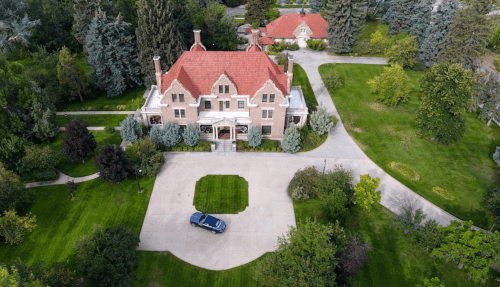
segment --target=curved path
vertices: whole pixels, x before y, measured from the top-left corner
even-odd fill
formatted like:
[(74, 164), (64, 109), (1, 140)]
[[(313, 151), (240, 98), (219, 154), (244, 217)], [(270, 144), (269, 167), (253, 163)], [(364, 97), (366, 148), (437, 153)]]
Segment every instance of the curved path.
[[(140, 236), (139, 250), (169, 251), (179, 258), (193, 265), (212, 270), (223, 270), (235, 267), (252, 261), (269, 251), (274, 251), (277, 245), (277, 237), (286, 233), (290, 226), (296, 225), (292, 201), (287, 193), (287, 186), (297, 169), (310, 165), (316, 166), (319, 170), (330, 169), (339, 164), (353, 171), (356, 181), (364, 173), (381, 179), (379, 188), (382, 192), (381, 204), (394, 212), (398, 212), (401, 205), (410, 202), (422, 208), (427, 215), (427, 219), (434, 219), (444, 226), (457, 219), (412, 191), (386, 173), (365, 155), (346, 131), (340, 120), (336, 127), (330, 130), (328, 139), (322, 146), (310, 152), (294, 154), (278, 153), (180, 153), (166, 153), (166, 161), (157, 176)], [(229, 223), (226, 232), (222, 234), (214, 235), (204, 230), (190, 226), (187, 221), (190, 215), (196, 210), (193, 204), (194, 192), (196, 181), (208, 174), (238, 174), (249, 182), (249, 205), (244, 211), (237, 214), (221, 214), (216, 216)], [(319, 75), (318, 68), (323, 63), (345, 63), (386, 64), (385, 58), (333, 57), (317, 51), (300, 50), (292, 52), (296, 62), (305, 69), (317, 99), (331, 115), (339, 116), (335, 107)]]

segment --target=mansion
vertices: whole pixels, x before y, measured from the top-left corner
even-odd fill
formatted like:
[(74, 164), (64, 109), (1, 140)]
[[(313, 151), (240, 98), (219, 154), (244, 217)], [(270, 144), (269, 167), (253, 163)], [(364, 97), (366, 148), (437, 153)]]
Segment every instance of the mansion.
[(255, 125), (260, 129), (263, 138), (282, 139), (284, 131), (292, 123), (302, 128), (307, 119), (308, 111), (301, 88), (292, 86), (293, 74), (293, 56), (288, 59), (288, 72), (284, 72), (284, 66), (277, 65), (262, 49), (258, 42), (259, 30), (253, 30), (251, 45), (246, 51), (207, 51), (200, 39), (200, 30), (194, 30), (195, 42), (189, 51), (185, 51), (168, 72), (161, 72), (160, 56), (153, 57), (156, 73), (156, 82), (147, 93), (147, 99), (141, 110), (142, 119), (147, 126), (156, 124), (161, 125), (169, 121), (182, 126), (192, 123), (203, 132), (203, 139), (215, 141), (224, 139), (229, 140), (246, 140), (249, 128)]

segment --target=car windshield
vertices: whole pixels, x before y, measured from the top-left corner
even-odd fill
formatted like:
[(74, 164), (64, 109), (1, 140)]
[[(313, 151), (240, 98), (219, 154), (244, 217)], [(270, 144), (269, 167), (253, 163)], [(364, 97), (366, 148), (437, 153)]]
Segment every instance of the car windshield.
[(199, 222), (203, 222), (203, 221), (206, 217), (206, 215), (202, 215), (200, 218)]
[(218, 227), (220, 223), (219, 222), (221, 221), (216, 218), (212, 216), (208, 215), (205, 220), (205, 224), (206, 223), (213, 227)]

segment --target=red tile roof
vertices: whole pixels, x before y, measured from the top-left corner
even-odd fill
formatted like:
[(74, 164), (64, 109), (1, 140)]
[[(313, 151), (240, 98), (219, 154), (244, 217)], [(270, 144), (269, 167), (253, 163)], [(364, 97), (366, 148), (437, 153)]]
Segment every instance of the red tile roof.
[(256, 45), (252, 45), (248, 51), (249, 52), (261, 52), (261, 49)]
[(274, 40), (268, 37), (262, 37), (261, 39), (260, 37), (259, 43), (262, 45), (273, 45), (275, 43)]
[(201, 45), (197, 44), (196, 43), (192, 49), (194, 51), (205, 51)]
[(185, 88), (189, 90), (196, 99), (201, 95), (209, 95), (213, 86), (220, 76), (224, 73), (233, 81), (240, 95), (249, 95), (253, 97), (256, 91), (261, 88), (266, 81), (271, 79), (280, 90), (286, 95), (287, 93), (287, 77), (282, 68), (272, 61), (266, 53), (261, 51), (255, 52), (209, 51), (185, 51), (168, 73), (162, 75), (162, 93), (171, 86), (172, 82), (176, 79), (180, 81)]
[(306, 14), (302, 16), (301, 14), (285, 14), (280, 17), (267, 25), (267, 36), (274, 38), (295, 38), (294, 31), (304, 20), (311, 29), (313, 31), (312, 38), (326, 38), (326, 31), (327, 23), (325, 19), (319, 14)]

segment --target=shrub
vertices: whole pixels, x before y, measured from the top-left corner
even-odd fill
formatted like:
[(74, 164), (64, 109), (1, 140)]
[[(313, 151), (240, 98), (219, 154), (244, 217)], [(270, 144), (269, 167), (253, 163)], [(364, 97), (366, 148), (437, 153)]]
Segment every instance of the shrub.
[(28, 146), (25, 150), (25, 155), (21, 161), (21, 167), (23, 174), (27, 174), (32, 176), (38, 180), (44, 180), (55, 179), (57, 175), (55, 167), (59, 162), (61, 157), (59, 152), (53, 150), (48, 146), (44, 147), (34, 146)]
[(323, 76), (323, 80), (326, 87), (330, 90), (334, 90), (339, 89), (342, 85), (341, 79), (340, 75), (337, 70), (330, 70)]
[(237, 143), (237, 149), (240, 150), (244, 150), (245, 148), (245, 141), (238, 140)]
[(71, 196), (72, 200), (74, 198), (73, 193), (77, 188), (78, 186), (78, 184), (73, 181), (67, 181), (66, 183), (66, 187), (68, 192)]
[(378, 30), (371, 34), (370, 39), (370, 44), (372, 48), (372, 53), (375, 53), (380, 54), (385, 52), (384, 49), (385, 51), (386, 42), (380, 30)]
[(378, 178), (372, 179), (369, 174), (365, 174), (360, 176), (360, 180), (354, 188), (354, 193), (355, 199), (354, 203), (366, 211), (370, 211), (374, 203), (379, 203), (381, 199), (381, 192), (375, 190), (379, 187), (380, 179)]
[(199, 150), (200, 151), (210, 152), (211, 150), (211, 143), (207, 141), (202, 140), (198, 142), (197, 146), (196, 146)]
[(183, 148), (182, 147), (178, 147), (177, 150), (178, 152), (182, 152), (183, 150)]
[(183, 136), (184, 141), (188, 146), (192, 147), (197, 145), (197, 144), (200, 140), (202, 132), (194, 125), (190, 123), (189, 123), (187, 127), (185, 128), (182, 136)]
[(386, 51), (386, 55), (387, 61), (391, 66), (396, 64), (404, 67), (408, 67), (412, 68), (416, 62), (416, 56), (415, 58), (416, 53), (419, 49), (417, 42), (416, 37), (405, 37), (405, 38), (397, 40), (394, 45), (393, 45)]
[(276, 152), (277, 149), (274, 147), (272, 148), (271, 149), (272, 152)]
[(299, 132), (297, 128), (293, 125), (286, 129), (284, 134), (283, 137), (282, 147), (284, 151), (291, 153), (295, 153), (299, 151), (300, 149), (300, 143), (301, 141)]
[(248, 133), (248, 141), (250, 146), (254, 148), (262, 144), (262, 137), (259, 129), (255, 126), (255, 125), (251, 127)]
[(420, 62), (416, 62), (414, 66), (411, 69), (414, 71), (424, 71), (426, 70), (426, 66)]
[(342, 286), (348, 281), (348, 278), (354, 278), (358, 276), (359, 271), (368, 260), (368, 255), (367, 257), (366, 251), (368, 248), (368, 244), (362, 243), (361, 239), (356, 235), (349, 241), (347, 248), (340, 256), (339, 268), (340, 272), (338, 272), (337, 282)]
[(0, 161), (0, 215), (1, 215), (8, 210), (13, 209), (20, 211), (29, 205), (32, 201), (33, 190), (26, 188), (24, 184), (20, 180), (19, 176), (13, 172), (4, 168), (2, 163)]
[(311, 115), (310, 114), (309, 124), (315, 133), (319, 136), (323, 134), (328, 132), (334, 125), (332, 121), (331, 122), (331, 118), (324, 107), (320, 106), (321, 107), (318, 107), (316, 111), (313, 111)]
[(126, 159), (125, 154), (121, 147), (116, 147), (116, 148), (112, 145), (103, 145), (99, 151), (99, 154), (95, 158), (95, 165), (99, 171), (99, 177), (103, 180), (110, 181), (115, 184), (120, 182), (124, 180), (127, 176), (133, 173), (132, 167), (130, 162)]
[(139, 243), (139, 239), (129, 228), (119, 224), (117, 227), (104, 229), (100, 226), (96, 226), (88, 237), (84, 235), (76, 244), (76, 256), (79, 262), (78, 266), (81, 272), (93, 281), (92, 286), (131, 286), (135, 278), (135, 272), (138, 261), (138, 256), (136, 252), (136, 248)]
[(104, 132), (108, 134), (113, 134), (115, 131), (115, 127), (113, 125), (109, 125), (104, 128)]
[(141, 171), (142, 176), (150, 177), (156, 175), (164, 160), (163, 154), (157, 150), (155, 145), (152, 141), (148, 135), (126, 149), (127, 159), (134, 165), (138, 166)]
[(377, 99), (383, 103), (389, 106), (394, 106), (401, 102), (405, 102), (410, 96), (409, 94), (412, 86), (409, 78), (400, 65), (396, 64), (390, 67), (384, 67), (384, 72), (380, 76), (376, 76), (372, 79), (368, 80), (367, 83), (370, 87), (370, 92), (377, 95)]
[(405, 164), (396, 162), (390, 162), (389, 167), (395, 171), (399, 173), (405, 177), (409, 179), (414, 181), (418, 181), (420, 177), (418, 173), (415, 171), (409, 166)]
[(497, 71), (500, 71), (500, 55), (497, 55), (496, 59), (495, 57), (495, 66)]
[(142, 137), (143, 133), (140, 123), (131, 115), (129, 115), (120, 125), (120, 132), (121, 136), (124, 141), (135, 142), (136, 142)]
[(349, 206), (349, 200), (346, 195), (342, 190), (338, 189), (334, 189), (328, 194), (326, 194), (322, 200), (323, 205), (323, 209), (327, 217), (333, 222), (336, 220), (343, 224), (346, 218), (348, 217), (349, 213), (348, 204)]
[(427, 287), (445, 287), (445, 286), (440, 280), (438, 277), (434, 277), (429, 280), (430, 279), (426, 278), (424, 280), (424, 286)]
[(276, 140), (266, 139), (262, 139), (262, 141), (260, 147), (264, 149), (270, 149), (278, 147), (279, 143), (280, 142)]
[(435, 248), (439, 248), (444, 240), (444, 236), (439, 230), (439, 224), (436, 220), (432, 219), (427, 221), (417, 229), (414, 233), (417, 244), (424, 248), (430, 252)]
[(181, 142), (182, 138), (180, 132), (180, 126), (176, 125), (173, 122), (169, 121), (164, 125), (162, 132), (162, 144), (165, 146), (174, 146)]
[(116, 110), (121, 111), (125, 111), (126, 109), (126, 105), (117, 105), (116, 108)]
[(36, 217), (30, 213), (25, 217), (18, 216), (16, 210), (12, 209), (5, 212), (3, 216), (0, 219), (0, 236), (5, 238), (6, 242), (12, 245), (21, 243), (23, 240), (25, 235), (33, 230), (36, 226)]
[(281, 152), (282, 150), (281, 146), (280, 148), (279, 146), (277, 149), (278, 152)]
[(326, 47), (326, 43), (321, 39), (317, 39), (319, 40), (307, 40), (307, 47), (312, 50), (314, 50), (323, 51)]
[(306, 200), (310, 198), (316, 196), (316, 190), (320, 185), (320, 174), (315, 167), (311, 166), (307, 166), (306, 168), (298, 170), (290, 182), (288, 188), (288, 192), (291, 197), (295, 200)]
[(497, 146), (494, 153), (493, 154), (493, 159), (499, 167), (500, 165), (500, 146)]
[(282, 52), (278, 54), (277, 54), (275, 58), (276, 61), (278, 65), (284, 65), (285, 69), (285, 71), (288, 71), (288, 63), (289, 53), (286, 53)]
[(154, 143), (157, 145), (163, 145), (163, 132), (162, 128), (158, 125), (153, 125), (149, 133), (151, 139), (153, 143)]
[(454, 197), (452, 193), (440, 187), (436, 186), (432, 188), (433, 192), (434, 192), (443, 197), (446, 199), (450, 200), (454, 200), (455, 197)]
[(271, 22), (275, 20), (280, 17), (280, 13), (278, 9), (276, 8), (271, 8), (267, 11), (266, 15), (270, 23)]
[(253, 30), (254, 29), (258, 29), (259, 25), (259, 23), (257, 22), (253, 22), (252, 25)]
[(342, 191), (346, 194), (347, 199), (351, 202), (353, 201), (354, 191), (354, 187), (353, 183), (354, 177), (352, 171), (344, 169), (343, 165), (335, 165), (333, 170), (327, 170), (321, 177), (321, 183), (320, 187), (323, 194), (329, 194), (338, 189)]

